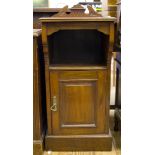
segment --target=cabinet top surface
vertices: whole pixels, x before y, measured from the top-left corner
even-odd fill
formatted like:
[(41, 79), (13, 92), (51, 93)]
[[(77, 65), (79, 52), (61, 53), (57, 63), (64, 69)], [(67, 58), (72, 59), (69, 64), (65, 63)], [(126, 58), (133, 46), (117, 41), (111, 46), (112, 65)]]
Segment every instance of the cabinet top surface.
[(87, 22), (92, 21), (96, 22), (94, 21), (98, 22), (96, 21), (109, 22), (115, 22), (116, 20), (116, 18), (114, 17), (107, 16), (105, 17), (44, 17), (40, 18), (41, 22), (71, 22), (69, 21), (74, 22), (81, 22), (79, 21), (83, 22)]
[(42, 31), (40, 30), (42, 29), (33, 29), (33, 37), (37, 37), (40, 36)]

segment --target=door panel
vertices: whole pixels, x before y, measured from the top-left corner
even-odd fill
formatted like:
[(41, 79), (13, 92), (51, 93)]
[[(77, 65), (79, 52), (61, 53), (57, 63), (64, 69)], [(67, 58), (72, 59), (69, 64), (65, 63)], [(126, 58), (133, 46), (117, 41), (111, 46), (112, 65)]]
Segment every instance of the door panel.
[[(51, 111), (52, 123), (52, 134), (87, 134), (104, 133), (105, 127), (105, 123), (104, 119), (105, 117), (105, 113), (106, 95), (106, 71), (53, 71), (50, 73), (51, 87), (51, 96), (56, 96), (56, 101), (57, 111)], [(53, 100), (51, 97), (51, 102)], [(51, 107), (52, 105), (54, 103), (51, 103)]]
[(60, 87), (61, 95), (60, 99), (61, 109), (61, 127), (88, 127), (95, 126), (95, 115), (94, 111), (96, 99), (96, 81), (68, 81), (66, 82), (62, 81), (64, 82), (60, 82)]

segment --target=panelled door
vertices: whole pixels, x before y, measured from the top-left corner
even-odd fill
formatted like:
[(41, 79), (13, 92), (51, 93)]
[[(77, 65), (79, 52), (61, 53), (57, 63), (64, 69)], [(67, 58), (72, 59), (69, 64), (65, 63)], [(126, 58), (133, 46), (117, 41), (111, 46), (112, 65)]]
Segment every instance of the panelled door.
[(105, 132), (106, 120), (105, 122), (106, 116), (105, 112), (107, 99), (106, 84), (107, 73), (105, 69), (102, 71), (51, 71), (50, 74), (51, 101), (51, 117), (52, 121), (50, 125), (51, 125), (51, 131), (53, 135), (63, 135), (70, 134), (68, 135), (85, 134), (99, 134)]

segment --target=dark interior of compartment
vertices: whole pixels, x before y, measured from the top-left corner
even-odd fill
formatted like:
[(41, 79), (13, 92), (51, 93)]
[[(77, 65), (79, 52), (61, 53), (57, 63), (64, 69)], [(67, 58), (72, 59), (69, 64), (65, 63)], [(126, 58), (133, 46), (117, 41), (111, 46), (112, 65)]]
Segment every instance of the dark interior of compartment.
[(60, 64), (67, 65), (106, 65), (107, 62), (106, 57), (107, 59), (108, 40), (108, 36), (96, 30), (61, 30), (57, 32), (56, 32), (48, 37), (48, 41), (50, 64), (55, 65), (62, 65)]

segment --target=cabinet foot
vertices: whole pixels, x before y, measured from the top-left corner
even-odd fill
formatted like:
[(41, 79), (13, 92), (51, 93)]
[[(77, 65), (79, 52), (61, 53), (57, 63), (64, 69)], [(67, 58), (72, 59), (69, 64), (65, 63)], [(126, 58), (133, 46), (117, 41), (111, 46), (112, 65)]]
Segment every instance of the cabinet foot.
[(41, 140), (34, 140), (33, 143), (33, 155), (43, 155), (43, 141)]

